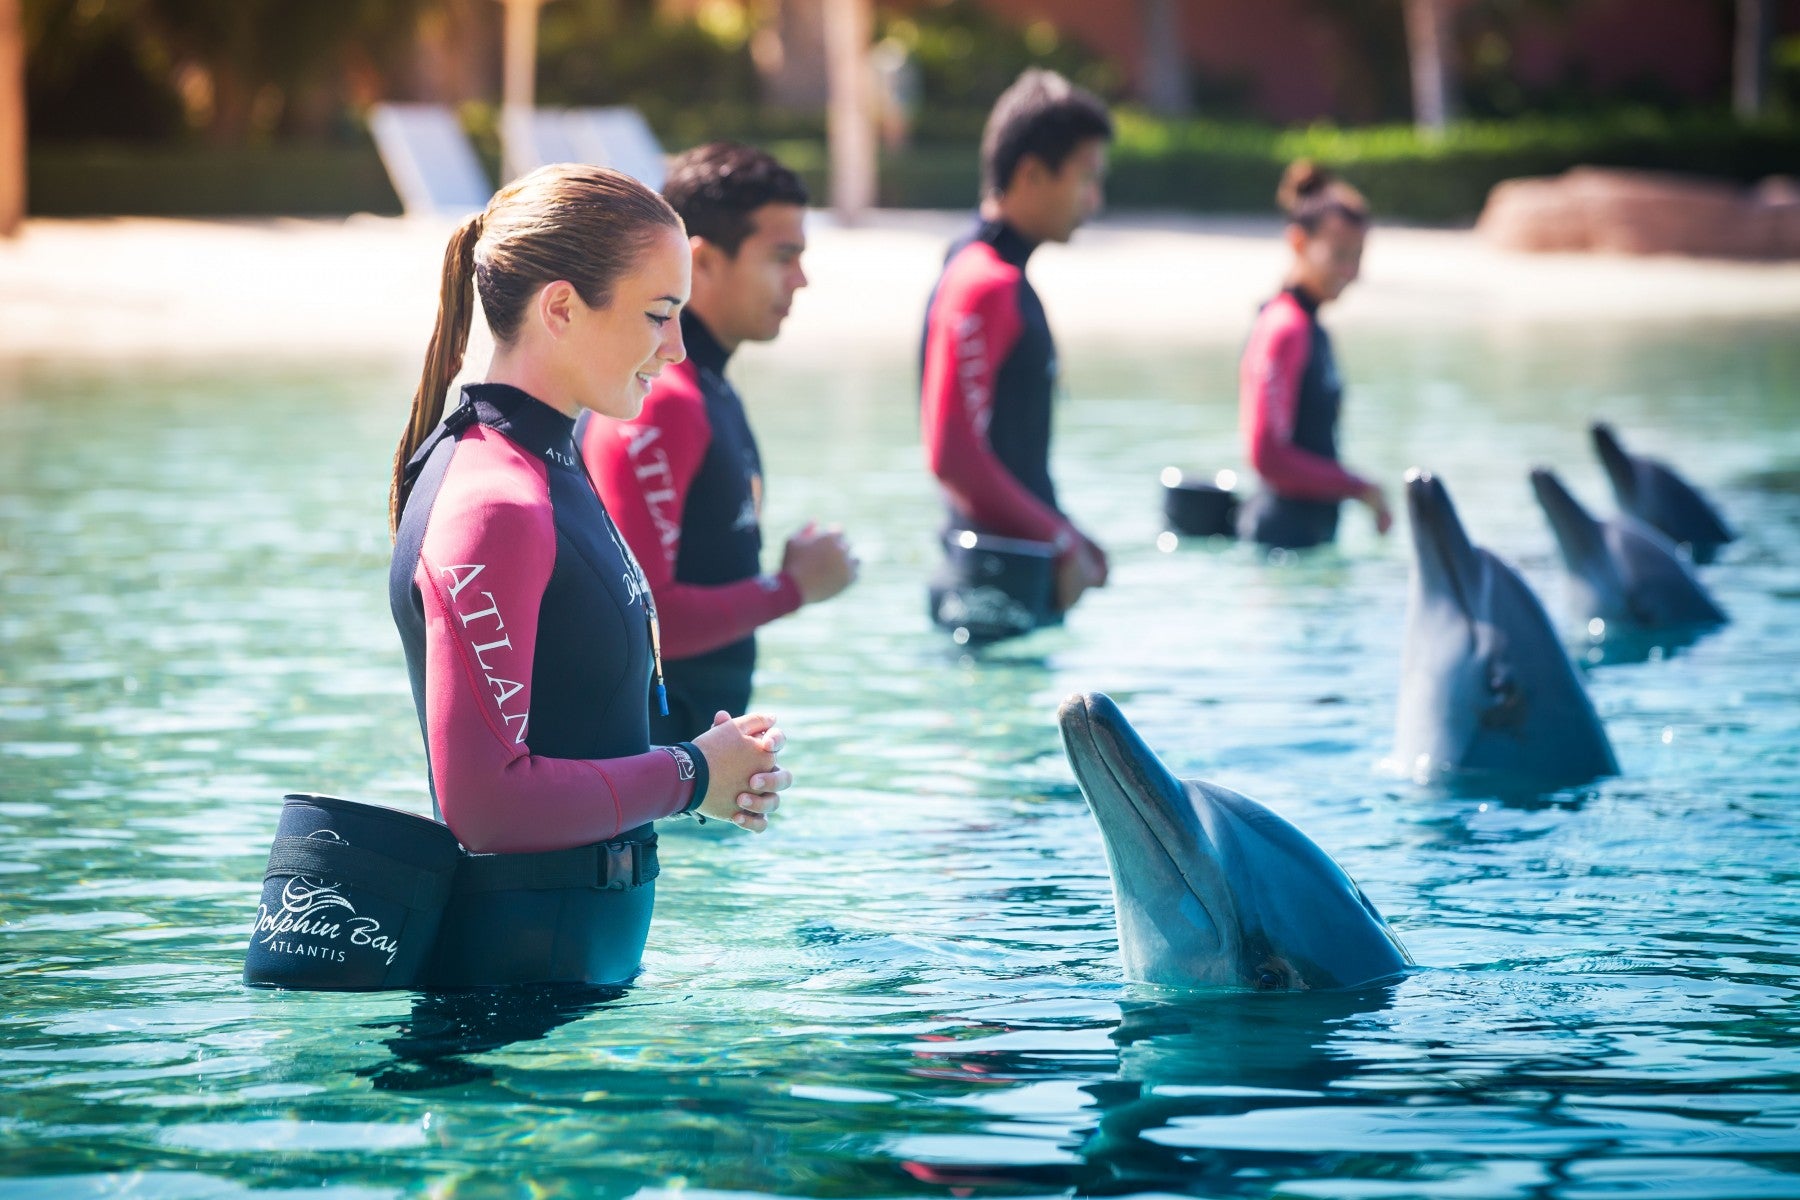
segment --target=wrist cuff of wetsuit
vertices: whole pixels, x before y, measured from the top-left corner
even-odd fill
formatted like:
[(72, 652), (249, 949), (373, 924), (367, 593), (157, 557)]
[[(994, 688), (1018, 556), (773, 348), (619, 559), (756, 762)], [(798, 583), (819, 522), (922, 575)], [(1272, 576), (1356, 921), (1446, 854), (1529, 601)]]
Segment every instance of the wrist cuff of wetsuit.
[(778, 571), (763, 577), (765, 589), (780, 597), (781, 602), (787, 612), (797, 611), (805, 603), (797, 581), (791, 574), (785, 571)]
[(681, 815), (694, 813), (705, 799), (710, 783), (709, 768), (705, 756), (693, 742), (682, 742), (671, 748), (686, 754), (693, 765), (693, 778), (694, 790), (688, 803), (680, 811)]

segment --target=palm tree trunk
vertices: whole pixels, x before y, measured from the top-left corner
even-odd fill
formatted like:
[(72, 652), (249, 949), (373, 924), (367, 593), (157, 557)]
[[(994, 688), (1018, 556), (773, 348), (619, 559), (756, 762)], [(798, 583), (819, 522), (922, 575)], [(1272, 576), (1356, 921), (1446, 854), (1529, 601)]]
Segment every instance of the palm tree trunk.
[(1768, 0), (1737, 0), (1734, 60), (1733, 104), (1736, 114), (1743, 119), (1755, 119), (1763, 115), (1768, 88), (1770, 43), (1772, 26), (1772, 6)]
[(829, 92), (825, 31), (825, 0), (773, 0), (772, 8), (765, 8), (768, 18), (752, 43), (753, 55), (763, 83), (765, 99), (774, 106), (788, 111), (817, 112), (827, 107)]
[(23, 223), (26, 203), (26, 119), (22, 14), (19, 0), (0, 0), (0, 237), (15, 237)]
[(1403, 0), (1411, 71), (1415, 124), (1422, 130), (1441, 133), (1456, 114), (1454, 71), (1451, 57), (1450, 22), (1447, 0)]
[(1190, 106), (1190, 89), (1181, 34), (1177, 0), (1140, 0), (1144, 41), (1144, 64), (1139, 87), (1139, 98), (1151, 111), (1166, 115), (1178, 115), (1187, 112)]
[(860, 219), (876, 201), (877, 157), (868, 55), (873, 33), (873, 0), (826, 0), (824, 27), (829, 87), (827, 126), (832, 204), (839, 219), (848, 225)]

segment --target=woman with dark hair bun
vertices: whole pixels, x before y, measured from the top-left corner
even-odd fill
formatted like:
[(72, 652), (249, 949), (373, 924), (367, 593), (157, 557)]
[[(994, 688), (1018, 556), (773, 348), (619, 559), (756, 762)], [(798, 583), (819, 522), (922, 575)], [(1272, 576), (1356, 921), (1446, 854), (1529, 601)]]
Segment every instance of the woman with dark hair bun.
[[(626, 421), (638, 413), (654, 376), (685, 356), (677, 317), (690, 291), (690, 247), (680, 219), (661, 197), (620, 172), (561, 164), (542, 168), (503, 190), (453, 234), (444, 261), (439, 313), (408, 427), (396, 453), (389, 515), (397, 539), (390, 574), (390, 603), (403, 643), (427, 753), (434, 808), (466, 849), (428, 972), (427, 986), (622, 983), (636, 973), (647, 936), (657, 870), (653, 820), (683, 814), (705, 815), (760, 832), (792, 777), (775, 760), (784, 738), (770, 716), (719, 714), (710, 728), (678, 746), (651, 746), (647, 715), (660, 669), (654, 598), (577, 457), (572, 430), (583, 409)], [(463, 387), (460, 405), (443, 417), (445, 390), (462, 365), (477, 293), (497, 347), (483, 381)]]
[(1283, 290), (1259, 311), (1240, 364), (1240, 420), (1250, 461), (1265, 488), (1244, 506), (1239, 517), (1239, 536), (1273, 547), (1302, 548), (1334, 540), (1341, 501), (1354, 499), (1369, 508), (1378, 532), (1385, 534), (1393, 521), (1381, 487), (1345, 468), (1338, 460), (1336, 436), (1342, 389), (1329, 338), (1317, 319), (1320, 307), (1338, 297), (1357, 276), (1369, 217), (1362, 195), (1326, 169), (1305, 159), (1289, 165), (1276, 196), (1287, 217), (1285, 237), (1293, 256)]

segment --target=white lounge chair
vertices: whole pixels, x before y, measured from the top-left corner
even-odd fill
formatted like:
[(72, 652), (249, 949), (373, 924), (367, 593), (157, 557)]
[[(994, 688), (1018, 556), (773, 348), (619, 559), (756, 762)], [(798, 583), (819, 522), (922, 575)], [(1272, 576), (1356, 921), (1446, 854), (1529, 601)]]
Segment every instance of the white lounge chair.
[(369, 126), (379, 154), (406, 214), (461, 217), (484, 209), (494, 189), (453, 112), (448, 107), (426, 104), (378, 104), (371, 108)]
[(611, 167), (626, 173), (651, 188), (659, 191), (666, 177), (664, 150), (640, 112), (633, 107), (538, 109), (533, 115), (531, 130), (536, 163), (575, 162)]

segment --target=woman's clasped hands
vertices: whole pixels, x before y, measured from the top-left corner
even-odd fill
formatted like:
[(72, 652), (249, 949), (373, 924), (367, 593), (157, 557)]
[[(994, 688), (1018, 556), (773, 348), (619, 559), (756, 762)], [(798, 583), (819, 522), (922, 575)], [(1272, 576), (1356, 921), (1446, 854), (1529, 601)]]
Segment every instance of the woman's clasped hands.
[(766, 830), (769, 816), (779, 807), (779, 793), (793, 784), (793, 774), (777, 764), (776, 757), (785, 744), (785, 737), (772, 716), (754, 713), (734, 718), (722, 710), (715, 715), (712, 727), (694, 739), (694, 744), (705, 756), (710, 778), (707, 794), (697, 811), (707, 818), (729, 821), (751, 832)]

